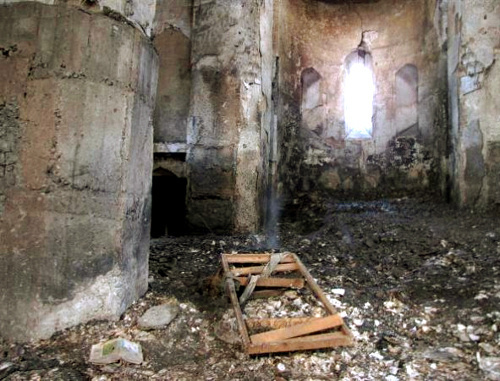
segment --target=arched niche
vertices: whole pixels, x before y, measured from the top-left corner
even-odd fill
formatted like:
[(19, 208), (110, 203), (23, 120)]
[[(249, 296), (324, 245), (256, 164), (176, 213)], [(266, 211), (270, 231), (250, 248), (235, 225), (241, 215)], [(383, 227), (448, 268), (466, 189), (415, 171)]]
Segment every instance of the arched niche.
[(322, 76), (313, 68), (308, 68), (302, 71), (301, 78), (302, 97), (301, 101), (302, 123), (303, 127), (313, 131), (318, 135), (322, 135), (324, 130), (324, 109), (322, 106), (322, 101), (321, 88)]
[(395, 79), (395, 93), (396, 115), (396, 131), (399, 133), (409, 129), (418, 127), (418, 70), (416, 66), (412, 64), (406, 64), (397, 71)]
[(302, 71), (301, 77), (302, 95), (302, 100), (301, 104), (302, 110), (311, 110), (321, 105), (320, 84), (321, 86), (321, 75), (313, 68), (308, 68)]

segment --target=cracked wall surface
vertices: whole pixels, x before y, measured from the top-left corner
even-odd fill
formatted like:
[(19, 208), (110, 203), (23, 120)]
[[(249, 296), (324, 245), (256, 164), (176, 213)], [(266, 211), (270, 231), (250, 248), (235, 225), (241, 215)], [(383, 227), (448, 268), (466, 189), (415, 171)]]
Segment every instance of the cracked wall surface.
[(496, 91), (500, 88), (500, 68), (498, 61), (500, 50), (500, 3), (494, 0), (474, 1), (449, 0), (442, 3), (447, 10), (446, 19), (448, 27), (448, 74), (450, 105), (450, 117), (453, 153), (450, 164), (453, 181), (453, 195), (461, 206), (482, 206), (500, 204), (499, 191), (500, 176), (498, 150), (500, 139), (500, 101)]
[[(4, 212), (6, 197), (6, 189), (16, 185), (19, 173), (18, 160), (19, 162), (18, 144), (21, 133), (21, 128), (19, 120), (19, 108), (16, 102), (11, 100), (10, 102), (4, 100), (0, 105), (0, 217)], [(8, 50), (12, 52), (17, 50), (17, 46), (15, 45)], [(4, 48), (3, 52), (7, 51)]]
[(116, 318), (147, 289), (151, 173), (152, 169), (152, 112), (154, 106), (158, 60), (153, 48), (142, 32), (128, 24), (104, 15), (82, 12), (70, 6), (25, 2), (0, 6), (0, 197), (0, 332), (5, 338), (21, 340), (49, 337), (54, 331), (91, 319)]

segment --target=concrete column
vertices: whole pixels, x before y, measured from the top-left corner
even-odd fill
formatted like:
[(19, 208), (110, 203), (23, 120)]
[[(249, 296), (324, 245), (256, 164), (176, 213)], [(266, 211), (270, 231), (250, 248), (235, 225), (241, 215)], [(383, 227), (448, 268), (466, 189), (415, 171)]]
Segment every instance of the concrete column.
[(152, 148), (152, 113), (155, 101), (158, 60), (154, 50), (141, 31), (127, 24), (101, 14), (90, 14), (71, 7), (26, 2), (0, 6), (0, 290), (0, 334), (8, 339), (23, 340), (46, 338), (56, 331), (92, 319), (114, 319), (147, 290)]
[[(214, 2), (195, 1), (192, 37), (192, 83), (190, 117), (188, 125), (188, 151), (187, 160), (189, 169), (188, 220), (196, 228), (212, 231), (231, 229), (242, 232), (256, 231), (260, 225), (263, 207), (263, 193), (266, 185), (269, 139), (268, 132), (271, 121), (270, 112), (272, 54), (269, 48), (272, 44), (272, 2), (219, 0)], [(268, 74), (263, 76), (263, 66)], [(266, 47), (261, 51), (261, 44)]]

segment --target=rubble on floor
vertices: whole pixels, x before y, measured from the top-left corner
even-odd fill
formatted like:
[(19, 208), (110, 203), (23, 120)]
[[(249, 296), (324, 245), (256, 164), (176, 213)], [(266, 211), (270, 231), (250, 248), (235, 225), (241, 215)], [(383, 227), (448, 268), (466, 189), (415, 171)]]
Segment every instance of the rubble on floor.
[[(151, 247), (150, 288), (145, 297), (138, 301), (116, 322), (95, 321), (66, 330), (46, 340), (24, 345), (0, 342), (0, 380), (264, 380), (464, 380), (497, 379), (500, 351), (500, 215), (492, 213), (455, 210), (448, 206), (427, 200), (400, 199), (382, 202), (346, 203), (318, 200), (302, 207), (298, 214), (322, 220), (318, 225), (306, 220), (284, 222), (280, 227), (281, 247), (298, 255), (350, 328), (354, 337), (354, 346), (308, 352), (299, 352), (260, 356), (246, 356), (240, 348), (237, 327), (228, 302), (218, 281), (212, 278), (220, 266), (219, 257), (222, 252), (262, 252), (266, 247), (266, 237), (262, 235), (242, 236), (221, 236), (169, 237), (153, 240)], [(145, 361), (139, 365), (127, 364), (95, 365), (87, 361), (92, 344), (114, 338), (122, 338), (141, 344)], [(320, 312), (306, 294), (295, 291), (274, 299), (264, 306), (252, 298), (245, 307), (250, 314), (278, 317), (283, 309), (301, 316), (301, 311)], [(179, 303), (177, 316), (162, 330), (142, 330), (138, 324), (139, 319), (151, 307), (168, 303), (175, 297)]]
[(169, 302), (156, 306), (149, 308), (138, 320), (138, 327), (144, 330), (159, 329), (164, 328), (178, 315), (179, 309), (178, 303), (176, 299), (172, 298)]

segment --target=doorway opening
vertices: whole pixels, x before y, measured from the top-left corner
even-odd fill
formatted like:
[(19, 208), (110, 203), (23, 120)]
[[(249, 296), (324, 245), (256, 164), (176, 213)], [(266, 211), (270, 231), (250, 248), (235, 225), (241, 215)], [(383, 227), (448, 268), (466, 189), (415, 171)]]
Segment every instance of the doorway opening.
[(153, 173), (152, 198), (152, 211), (151, 234), (151, 238), (157, 238), (168, 235), (175, 236), (179, 236), (186, 233), (186, 197), (187, 179), (176, 176), (175, 174), (162, 168), (158, 168)]

